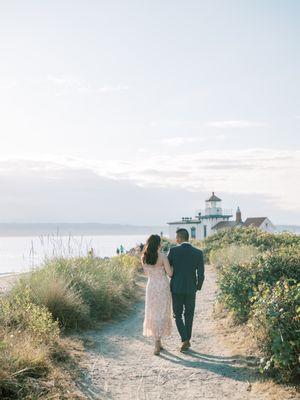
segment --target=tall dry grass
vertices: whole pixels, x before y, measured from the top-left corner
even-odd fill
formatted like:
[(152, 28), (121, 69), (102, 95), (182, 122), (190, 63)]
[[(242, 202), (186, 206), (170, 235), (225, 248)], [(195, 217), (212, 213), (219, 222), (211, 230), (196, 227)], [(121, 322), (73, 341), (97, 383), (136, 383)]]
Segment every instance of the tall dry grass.
[(235, 264), (244, 264), (250, 262), (259, 254), (259, 250), (251, 245), (240, 245), (232, 244), (225, 246), (218, 248), (220, 249), (215, 249), (211, 250), (209, 258), (209, 262), (218, 268), (220, 268), (223, 266)]
[[(61, 336), (62, 330), (83, 329), (93, 326), (99, 321), (110, 319), (127, 309), (135, 298), (136, 294), (136, 288), (135, 279), (140, 263), (137, 257), (125, 255), (108, 259), (102, 259), (87, 257), (64, 258), (60, 257), (46, 260), (43, 266), (22, 277), (7, 295), (0, 298), (0, 399), (36, 399), (42, 393), (57, 392), (57, 387), (47, 388), (45, 381), (50, 374), (65, 376), (67, 384), (72, 384), (66, 368), (58, 366), (62, 359), (66, 358), (64, 351), (64, 340)], [(61, 383), (62, 391), (65, 384)], [(35, 384), (31, 385), (34, 378)], [(79, 398), (75, 396), (69, 398)]]

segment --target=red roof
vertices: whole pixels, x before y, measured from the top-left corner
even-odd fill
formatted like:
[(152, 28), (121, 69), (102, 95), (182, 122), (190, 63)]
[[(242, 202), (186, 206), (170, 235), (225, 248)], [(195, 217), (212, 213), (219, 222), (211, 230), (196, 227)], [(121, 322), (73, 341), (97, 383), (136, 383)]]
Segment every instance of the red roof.
[(221, 221), (219, 222), (210, 229), (215, 230), (217, 230), (227, 228), (231, 228), (238, 225), (236, 222), (237, 221)]
[(249, 227), (247, 226), (251, 226), (260, 227), (263, 222), (268, 218), (266, 217), (254, 217), (252, 218), (247, 218), (244, 223), (244, 226)]

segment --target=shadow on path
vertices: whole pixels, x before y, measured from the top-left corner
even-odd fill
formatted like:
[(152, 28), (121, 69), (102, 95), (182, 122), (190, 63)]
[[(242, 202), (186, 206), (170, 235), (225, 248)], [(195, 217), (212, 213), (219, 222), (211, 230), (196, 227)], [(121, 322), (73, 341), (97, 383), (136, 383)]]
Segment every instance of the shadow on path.
[(229, 357), (222, 357), (199, 353), (190, 350), (183, 355), (190, 358), (179, 357), (175, 354), (165, 350), (161, 352), (160, 357), (169, 362), (190, 368), (199, 369), (199, 370), (203, 369), (233, 380), (245, 382), (253, 382), (261, 379), (261, 377), (255, 367), (250, 367), (246, 364), (250, 361), (241, 356)]

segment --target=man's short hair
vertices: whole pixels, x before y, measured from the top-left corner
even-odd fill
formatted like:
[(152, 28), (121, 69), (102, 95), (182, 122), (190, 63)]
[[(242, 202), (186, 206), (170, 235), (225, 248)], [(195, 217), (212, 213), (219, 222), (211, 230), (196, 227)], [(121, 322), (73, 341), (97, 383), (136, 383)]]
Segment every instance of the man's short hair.
[(189, 235), (188, 231), (184, 228), (181, 228), (176, 231), (176, 234), (178, 237), (179, 238), (184, 242), (189, 240)]

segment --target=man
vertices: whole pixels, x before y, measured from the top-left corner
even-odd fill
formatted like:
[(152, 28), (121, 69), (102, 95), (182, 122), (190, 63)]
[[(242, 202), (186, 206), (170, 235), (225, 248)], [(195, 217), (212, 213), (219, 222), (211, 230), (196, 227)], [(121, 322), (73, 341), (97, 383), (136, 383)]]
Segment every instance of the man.
[(202, 251), (192, 246), (189, 242), (189, 232), (185, 229), (178, 229), (176, 233), (176, 241), (178, 246), (171, 248), (168, 255), (169, 261), (174, 270), (170, 285), (172, 294), (173, 313), (178, 331), (181, 337), (182, 344), (180, 350), (182, 352), (186, 351), (191, 346), (190, 342), (192, 331), (193, 320), (195, 307), (196, 291), (201, 290), (204, 279), (204, 264)]

